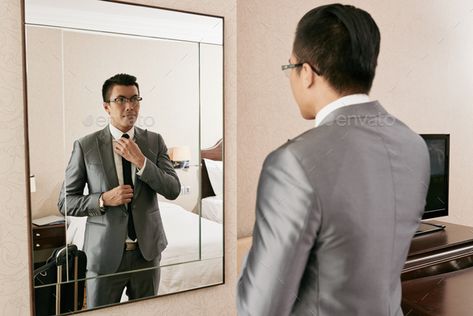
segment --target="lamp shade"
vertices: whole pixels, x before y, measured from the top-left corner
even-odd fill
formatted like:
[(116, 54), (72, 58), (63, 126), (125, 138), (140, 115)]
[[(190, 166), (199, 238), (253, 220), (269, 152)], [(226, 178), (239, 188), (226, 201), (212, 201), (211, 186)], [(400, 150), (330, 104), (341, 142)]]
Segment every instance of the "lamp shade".
[(190, 161), (191, 157), (190, 148), (187, 146), (177, 146), (169, 149), (168, 153), (171, 161), (178, 162), (186, 161)]

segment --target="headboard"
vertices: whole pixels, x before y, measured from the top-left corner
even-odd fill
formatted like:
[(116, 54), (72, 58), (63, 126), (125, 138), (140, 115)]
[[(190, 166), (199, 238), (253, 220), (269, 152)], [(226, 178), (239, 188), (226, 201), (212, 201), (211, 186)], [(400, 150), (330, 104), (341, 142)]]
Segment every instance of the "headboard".
[(222, 161), (223, 149), (223, 141), (221, 138), (215, 145), (209, 148), (201, 150), (201, 166), (202, 164), (201, 173), (201, 182), (202, 192), (201, 199), (209, 196), (216, 196), (212, 188), (206, 167), (203, 159), (209, 159), (213, 160)]

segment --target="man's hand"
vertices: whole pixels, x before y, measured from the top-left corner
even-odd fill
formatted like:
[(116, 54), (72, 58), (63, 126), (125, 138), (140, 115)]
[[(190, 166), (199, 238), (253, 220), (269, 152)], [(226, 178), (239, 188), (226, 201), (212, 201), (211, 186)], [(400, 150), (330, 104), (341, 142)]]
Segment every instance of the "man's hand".
[(114, 142), (113, 149), (114, 147), (114, 152), (132, 163), (140, 169), (142, 169), (145, 161), (145, 157), (138, 146), (133, 140), (124, 138), (120, 138)]
[(109, 191), (105, 192), (102, 194), (102, 198), (104, 203), (104, 206), (117, 206), (129, 203), (131, 202), (133, 195), (133, 188), (129, 185), (122, 185), (116, 187)]

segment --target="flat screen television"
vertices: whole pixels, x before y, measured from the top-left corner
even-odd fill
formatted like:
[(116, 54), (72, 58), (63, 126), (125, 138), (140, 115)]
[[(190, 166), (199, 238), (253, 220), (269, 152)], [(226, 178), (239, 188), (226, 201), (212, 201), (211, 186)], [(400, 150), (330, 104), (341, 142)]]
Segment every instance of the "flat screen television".
[[(420, 135), (425, 141), (429, 150), (431, 171), (430, 176), (430, 182), (426, 199), (426, 204), (424, 213), (421, 219), (429, 219), (442, 216), (448, 216), (449, 180), (449, 134), (422, 134)], [(432, 228), (432, 224), (428, 224), (431, 229), (427, 229), (425, 221), (417, 233), (419, 235), (436, 229)], [(441, 230), (445, 227), (442, 225), (438, 225)]]

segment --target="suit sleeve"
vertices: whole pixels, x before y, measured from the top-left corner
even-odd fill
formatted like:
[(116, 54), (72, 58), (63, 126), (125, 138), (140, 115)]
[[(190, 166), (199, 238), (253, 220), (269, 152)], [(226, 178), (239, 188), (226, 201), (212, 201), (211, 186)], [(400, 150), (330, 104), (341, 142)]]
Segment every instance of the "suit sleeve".
[(268, 316), (273, 315), (289, 315), (297, 299), (299, 286), (306, 266), (311, 249), (314, 244), (321, 218), (315, 193), (308, 180), (305, 172), (297, 159), (286, 146), (270, 154), (265, 162), (260, 177), (258, 186), (256, 208), (256, 220), (253, 233), (253, 243), (248, 255), (238, 283), (237, 305), (238, 315)]
[(82, 193), (87, 182), (87, 173), (82, 149), (79, 141), (75, 141), (73, 147), (73, 151), (65, 173), (65, 180), (62, 186), (58, 203), (58, 207), (61, 214), (71, 216), (95, 216), (102, 215), (99, 206), (99, 201), (100, 193), (96, 193), (85, 195)]
[(180, 182), (178, 177), (167, 154), (167, 148), (161, 135), (158, 135), (157, 148), (157, 160), (153, 162), (154, 161), (147, 160), (146, 164), (140, 177), (140, 180), (146, 183), (156, 192), (162, 195), (169, 200), (174, 200), (180, 195)]

